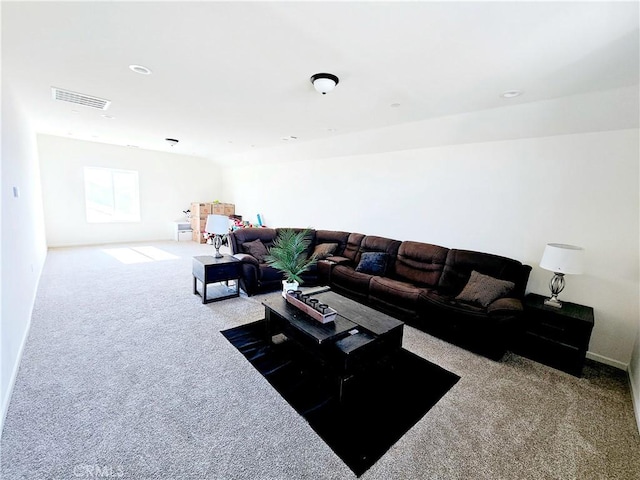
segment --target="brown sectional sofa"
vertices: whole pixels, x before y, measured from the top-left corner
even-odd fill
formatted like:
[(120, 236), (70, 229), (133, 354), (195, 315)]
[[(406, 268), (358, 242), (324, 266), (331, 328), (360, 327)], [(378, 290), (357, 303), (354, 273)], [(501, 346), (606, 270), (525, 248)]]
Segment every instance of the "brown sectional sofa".
[[(317, 266), (303, 277), (306, 285), (327, 284), (337, 292), (401, 319), (411, 325), (493, 359), (501, 358), (509, 346), (511, 337), (519, 325), (522, 303), (531, 267), (505, 257), (479, 252), (453, 249), (421, 242), (406, 241), (339, 231), (311, 230), (310, 254), (317, 244), (336, 243), (337, 247), (332, 256), (318, 262)], [(235, 256), (243, 262), (242, 288), (248, 295), (281, 288), (281, 274), (244, 251), (243, 244), (259, 239), (268, 248), (276, 237), (279, 229), (250, 228), (237, 230), (230, 235), (230, 245)]]

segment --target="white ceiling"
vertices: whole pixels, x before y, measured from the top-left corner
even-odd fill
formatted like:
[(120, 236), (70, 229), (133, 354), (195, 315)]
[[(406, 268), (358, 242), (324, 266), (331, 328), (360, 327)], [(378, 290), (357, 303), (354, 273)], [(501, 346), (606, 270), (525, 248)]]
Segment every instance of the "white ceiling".
[[(84, 2), (2, 3), (2, 75), (38, 132), (121, 145), (129, 145), (215, 159), (227, 155), (442, 116), (639, 84), (638, 2), (444, 2), (135, 2)], [(113, 103), (106, 112), (52, 100), (51, 86), (108, 99)], [(334, 91), (324, 96), (315, 91), (308, 77), (324, 71), (337, 75), (341, 81)], [(148, 76), (133, 73), (127, 67), (138, 63), (154, 71)], [(520, 88), (525, 95), (506, 101), (500, 93)], [(181, 140), (176, 147), (168, 147), (166, 136)], [(298, 140), (282, 140), (293, 135)]]

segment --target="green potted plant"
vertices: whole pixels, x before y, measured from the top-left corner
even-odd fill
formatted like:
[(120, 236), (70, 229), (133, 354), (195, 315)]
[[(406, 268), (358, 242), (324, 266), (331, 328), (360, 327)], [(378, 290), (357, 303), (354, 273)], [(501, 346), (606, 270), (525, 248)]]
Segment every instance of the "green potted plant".
[(299, 231), (295, 231), (291, 229), (281, 229), (279, 233), (265, 258), (265, 262), (270, 266), (282, 272), (284, 276), (283, 285), (283, 297), (288, 290), (296, 290), (303, 281), (300, 275), (306, 271), (316, 263), (316, 256), (307, 257), (307, 252), (311, 241), (309, 229)]

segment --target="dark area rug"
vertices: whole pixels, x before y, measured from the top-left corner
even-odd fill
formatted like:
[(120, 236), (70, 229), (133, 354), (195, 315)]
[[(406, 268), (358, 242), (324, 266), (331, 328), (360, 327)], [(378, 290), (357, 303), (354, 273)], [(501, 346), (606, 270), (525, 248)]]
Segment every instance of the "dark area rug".
[(325, 373), (321, 366), (308, 357), (294, 342), (287, 341), (277, 344), (267, 343), (264, 333), (264, 320), (221, 332), (249, 361), (308, 423), (358, 477), (368, 469), (434, 405), (453, 387), (460, 377), (403, 349), (382, 365), (349, 381), (345, 389), (342, 402), (338, 401), (338, 380)]

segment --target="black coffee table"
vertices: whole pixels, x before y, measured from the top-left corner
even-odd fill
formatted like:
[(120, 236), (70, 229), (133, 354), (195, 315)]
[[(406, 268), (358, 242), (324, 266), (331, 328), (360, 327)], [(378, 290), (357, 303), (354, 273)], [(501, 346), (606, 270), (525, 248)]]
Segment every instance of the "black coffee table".
[(380, 363), (401, 348), (404, 323), (392, 317), (330, 291), (312, 295), (338, 312), (335, 322), (322, 324), (297, 308), (293, 306), (280, 296), (264, 301), (267, 339), (271, 341), (276, 334), (284, 334), (287, 338), (296, 342), (317, 361), (327, 368), (329, 373), (335, 374), (339, 381), (339, 390), (338, 399), (342, 401), (345, 383), (362, 371), (367, 370)]

